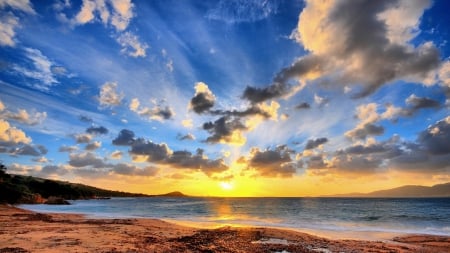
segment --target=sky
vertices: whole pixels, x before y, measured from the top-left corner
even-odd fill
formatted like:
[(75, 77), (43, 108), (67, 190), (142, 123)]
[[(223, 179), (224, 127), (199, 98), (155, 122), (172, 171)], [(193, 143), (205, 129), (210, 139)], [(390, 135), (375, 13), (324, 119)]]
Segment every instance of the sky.
[(367, 192), (410, 184), (431, 185), (450, 182), (450, 17), (447, 12), (450, 2), (443, 0), (325, 0), (321, 1), (281, 0), (151, 0), (49, 0), (41, 1), (19, 0), (0, 0), (0, 161), (13, 173), (87, 184), (108, 189), (153, 194), (180, 191), (186, 194), (204, 196), (316, 196), (353, 192)]

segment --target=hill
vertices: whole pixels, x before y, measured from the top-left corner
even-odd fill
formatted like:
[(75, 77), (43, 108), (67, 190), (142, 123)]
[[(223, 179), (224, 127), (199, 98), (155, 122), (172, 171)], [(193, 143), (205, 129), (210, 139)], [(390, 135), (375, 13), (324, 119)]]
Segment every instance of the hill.
[(430, 187), (426, 186), (412, 185), (408, 185), (390, 189), (376, 191), (368, 193), (353, 193), (334, 195), (327, 197), (385, 197), (394, 198), (423, 197), (450, 197), (450, 181), (449, 183), (439, 184)]
[(13, 204), (24, 203), (43, 203), (47, 199), (56, 197), (70, 200), (99, 198), (116, 197), (145, 197), (149, 195), (134, 193), (107, 190), (86, 185), (54, 180), (39, 178), (30, 176), (12, 175), (4, 174), (0, 179), (0, 202)]

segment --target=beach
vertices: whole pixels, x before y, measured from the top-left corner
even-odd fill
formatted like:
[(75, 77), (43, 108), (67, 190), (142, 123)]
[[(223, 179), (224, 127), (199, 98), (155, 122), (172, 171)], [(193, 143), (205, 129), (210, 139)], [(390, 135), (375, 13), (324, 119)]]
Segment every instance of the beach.
[(0, 252), (169, 252), (326, 252), (446, 252), (450, 252), (450, 237), (446, 236), (420, 235), (400, 235), (388, 240), (371, 241), (359, 240), (347, 240), (319, 237), (296, 231), (263, 227), (236, 227), (226, 226), (210, 229), (183, 226), (155, 219), (99, 219), (91, 218), (78, 214), (54, 213), (50, 214), (33, 212), (6, 205), (0, 205)]

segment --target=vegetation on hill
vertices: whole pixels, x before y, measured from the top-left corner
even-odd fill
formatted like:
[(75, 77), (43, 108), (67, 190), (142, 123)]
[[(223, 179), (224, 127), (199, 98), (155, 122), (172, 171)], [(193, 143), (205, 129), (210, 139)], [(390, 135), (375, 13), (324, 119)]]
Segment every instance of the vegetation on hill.
[(0, 203), (8, 203), (12, 204), (27, 203), (44, 203), (47, 198), (54, 197), (72, 200), (81, 199), (87, 199), (107, 197), (144, 197), (149, 195), (142, 194), (138, 194), (107, 190), (85, 185), (53, 180), (45, 179), (30, 176), (14, 175), (7, 174), (7, 168), (2, 164), (0, 164)]

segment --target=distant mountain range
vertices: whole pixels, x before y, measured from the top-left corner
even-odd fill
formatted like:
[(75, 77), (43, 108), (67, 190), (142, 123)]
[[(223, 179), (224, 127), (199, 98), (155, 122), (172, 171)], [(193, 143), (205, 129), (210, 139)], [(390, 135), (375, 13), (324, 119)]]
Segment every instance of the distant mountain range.
[(408, 185), (390, 189), (376, 191), (368, 193), (353, 193), (333, 195), (329, 195), (324, 197), (380, 197), (397, 198), (420, 197), (450, 197), (450, 181), (449, 183), (439, 184), (430, 187), (426, 186), (412, 185)]

